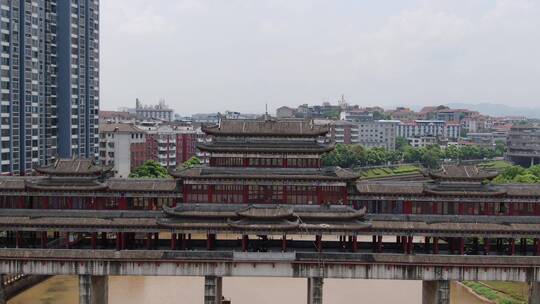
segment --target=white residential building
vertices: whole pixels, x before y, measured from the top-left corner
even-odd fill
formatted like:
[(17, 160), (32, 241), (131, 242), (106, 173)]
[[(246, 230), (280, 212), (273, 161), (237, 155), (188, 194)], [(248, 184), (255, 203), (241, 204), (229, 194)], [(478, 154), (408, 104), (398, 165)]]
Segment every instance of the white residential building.
[(372, 148), (379, 147), (384, 148), (388, 150), (395, 150), (396, 140), (396, 133), (397, 127), (400, 122), (396, 120), (378, 120), (376, 121), (367, 121), (358, 123), (358, 144), (368, 148)]

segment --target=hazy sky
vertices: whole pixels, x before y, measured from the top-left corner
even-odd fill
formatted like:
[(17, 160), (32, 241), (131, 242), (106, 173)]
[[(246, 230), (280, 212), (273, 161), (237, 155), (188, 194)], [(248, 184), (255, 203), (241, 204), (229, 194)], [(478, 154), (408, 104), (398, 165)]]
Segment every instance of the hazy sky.
[(180, 114), (234, 110), (245, 112), (263, 112), (266, 101), (272, 111), (279, 106), (337, 100), (342, 93), (350, 103), (381, 106), (439, 104), (454, 102), (480, 103), (487, 102), (525, 106), (540, 106), (540, 0), (398, 0), (392, 1), (342, 0), (101, 0), (101, 105), (103, 109), (115, 109), (120, 106), (133, 106), (137, 96), (145, 103), (154, 103), (162, 98)]

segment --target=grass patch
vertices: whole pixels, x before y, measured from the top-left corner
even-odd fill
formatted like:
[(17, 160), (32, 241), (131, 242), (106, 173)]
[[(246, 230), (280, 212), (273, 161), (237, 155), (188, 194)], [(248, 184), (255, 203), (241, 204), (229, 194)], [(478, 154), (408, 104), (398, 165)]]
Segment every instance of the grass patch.
[(513, 165), (509, 162), (502, 160), (496, 160), (494, 161), (490, 161), (482, 163), (481, 162), (478, 166), (482, 168), (496, 170), (501, 170), (511, 166)]
[(420, 169), (418, 167), (410, 165), (404, 165), (400, 166), (392, 167), (374, 168), (365, 170), (361, 168), (359, 172), (361, 177), (369, 179), (369, 178), (384, 177), (404, 175), (410, 174), (421, 173)]
[(521, 301), (526, 302), (528, 298), (528, 288), (527, 284), (520, 282), (511, 282), (489, 281), (485, 281), (484, 284), (487, 285), (495, 290), (502, 292), (517, 300)]
[(525, 296), (523, 293), (522, 287), (518, 285), (520, 283), (508, 282), (481, 282), (465, 281), (461, 283), (470, 288), (476, 293), (486, 298), (499, 304), (527, 304), (526, 296), (527, 292), (527, 288), (525, 285)]

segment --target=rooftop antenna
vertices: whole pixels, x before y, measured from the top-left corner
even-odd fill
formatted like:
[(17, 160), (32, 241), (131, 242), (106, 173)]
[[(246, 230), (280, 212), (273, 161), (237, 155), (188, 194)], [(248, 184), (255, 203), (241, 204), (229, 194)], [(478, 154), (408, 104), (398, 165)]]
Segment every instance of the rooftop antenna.
[(266, 101), (265, 106), (265, 114), (264, 116), (265, 120), (270, 120), (268, 112), (268, 104)]

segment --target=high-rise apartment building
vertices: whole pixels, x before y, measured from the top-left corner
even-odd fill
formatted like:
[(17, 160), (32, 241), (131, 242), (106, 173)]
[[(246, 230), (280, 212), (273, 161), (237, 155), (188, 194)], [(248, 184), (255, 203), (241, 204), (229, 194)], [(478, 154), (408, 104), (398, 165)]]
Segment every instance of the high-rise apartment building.
[(95, 157), (98, 150), (99, 64), (99, 0), (0, 0), (1, 21), (1, 79), (0, 125), (1, 133), (1, 165), (0, 169), (2, 174), (24, 174), (37, 164), (41, 165), (49, 163), (56, 157)]

